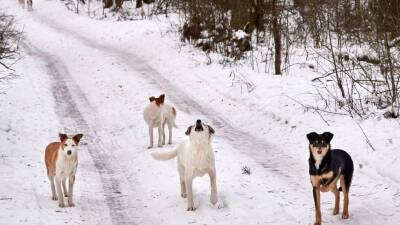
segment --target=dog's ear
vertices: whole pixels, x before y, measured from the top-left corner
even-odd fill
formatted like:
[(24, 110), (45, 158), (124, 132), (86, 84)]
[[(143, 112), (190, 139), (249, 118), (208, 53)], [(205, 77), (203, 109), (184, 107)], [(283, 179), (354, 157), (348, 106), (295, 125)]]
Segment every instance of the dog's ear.
[(74, 135), (72, 139), (74, 140), (77, 145), (80, 141), (83, 135), (84, 134), (77, 134), (75, 135)]
[(191, 130), (193, 126), (190, 126), (187, 128), (187, 132), (186, 130), (185, 135), (189, 136), (191, 132)]
[(156, 100), (157, 99), (153, 96), (152, 96), (150, 97), (149, 98), (150, 102), (152, 102)]
[(157, 98), (155, 98), (155, 99), (157, 106), (159, 106), (163, 104), (164, 103), (165, 95), (163, 94), (161, 95)]
[(67, 135), (63, 133), (59, 133), (59, 137), (61, 142), (62, 142), (68, 138), (68, 136)]
[(161, 94), (159, 97), (160, 104), (163, 104), (165, 99), (165, 94)]
[(310, 144), (314, 142), (318, 137), (318, 134), (316, 132), (312, 132), (306, 135), (308, 140), (309, 140), (309, 142)]
[(214, 134), (215, 134), (215, 132), (214, 128), (209, 125), (207, 125), (209, 129), (210, 136)]
[(332, 133), (328, 132), (324, 132), (322, 135), (325, 139), (327, 142), (327, 143), (331, 143), (330, 142), (332, 139), (334, 135)]

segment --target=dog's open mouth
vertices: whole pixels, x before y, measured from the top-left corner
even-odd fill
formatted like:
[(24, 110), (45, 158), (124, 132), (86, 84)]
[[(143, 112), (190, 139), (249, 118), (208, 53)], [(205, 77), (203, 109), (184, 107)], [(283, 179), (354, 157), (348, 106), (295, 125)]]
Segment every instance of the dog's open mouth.
[(196, 132), (200, 132), (203, 131), (203, 127), (201, 121), (202, 120), (197, 120), (196, 123), (195, 130)]
[(196, 132), (200, 132), (203, 131), (203, 127), (197, 127), (196, 125), (195, 130)]

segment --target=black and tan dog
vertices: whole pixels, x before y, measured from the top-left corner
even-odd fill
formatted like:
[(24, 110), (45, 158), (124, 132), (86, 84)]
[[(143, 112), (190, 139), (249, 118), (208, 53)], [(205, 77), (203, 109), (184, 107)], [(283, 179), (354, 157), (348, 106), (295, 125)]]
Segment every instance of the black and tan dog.
[[(349, 154), (343, 150), (337, 149), (331, 150), (330, 142), (333, 138), (333, 134), (329, 132), (318, 134), (314, 132), (307, 134), (309, 142), (310, 157), (309, 158), (309, 172), (311, 181), (313, 188), (313, 193), (316, 215), (316, 220), (315, 225), (321, 225), (320, 194), (320, 192), (332, 191), (335, 196), (335, 206), (333, 212), (334, 216), (339, 213), (340, 190), (344, 195), (343, 213), (341, 218), (346, 219), (349, 217), (348, 207), (349, 201), (349, 191), (354, 169), (353, 162)], [(337, 188), (337, 182), (340, 181), (340, 189)]]

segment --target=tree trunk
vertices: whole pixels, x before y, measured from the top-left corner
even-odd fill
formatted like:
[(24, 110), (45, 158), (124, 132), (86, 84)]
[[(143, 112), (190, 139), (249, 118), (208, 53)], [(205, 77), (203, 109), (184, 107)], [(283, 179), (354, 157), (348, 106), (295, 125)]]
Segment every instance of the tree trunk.
[[(105, 8), (109, 8), (113, 7), (113, 4), (114, 0), (103, 0), (104, 9)], [(115, 10), (117, 10), (121, 8), (123, 3), (123, 0), (115, 0)]]
[(281, 30), (281, 26), (279, 22), (277, 6), (277, 0), (273, 0), (272, 3), (272, 29), (274, 42), (275, 48), (275, 74), (277, 75), (281, 75)]
[(136, 8), (139, 8), (143, 6), (143, 4), (142, 0), (137, 0), (136, 3)]

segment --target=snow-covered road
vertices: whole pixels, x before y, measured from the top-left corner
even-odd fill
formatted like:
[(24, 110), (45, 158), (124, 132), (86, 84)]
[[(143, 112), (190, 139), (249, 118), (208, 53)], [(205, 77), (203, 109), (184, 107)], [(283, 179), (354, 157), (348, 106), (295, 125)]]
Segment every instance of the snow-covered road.
[[(22, 125), (13, 129), (25, 129), (25, 133), (36, 132), (22, 145), (12, 141), (19, 153), (6, 152), (1, 153), (14, 160), (26, 154), (24, 159), (30, 166), (16, 173), (21, 165), (17, 163), (7, 163), (1, 166), (9, 185), (16, 185), (27, 191), (19, 194), (19, 188), (9, 191), (10, 186), (0, 187), (0, 191), (4, 191), (7, 206), (0, 206), (0, 224), (220, 224), (311, 224), (314, 220), (312, 195), (307, 170), (307, 150), (305, 136), (306, 130), (318, 128), (318, 123), (310, 126), (297, 124), (298, 130), (294, 131), (283, 123), (274, 122), (278, 116), (257, 104), (258, 98), (241, 100), (222, 91), (220, 80), (198, 76), (191, 72), (190, 66), (177, 64), (174, 60), (184, 62), (191, 54), (177, 52), (167, 43), (159, 49), (150, 45), (156, 41), (163, 42), (166, 38), (159, 37), (157, 25), (152, 21), (114, 23), (110, 21), (96, 21), (74, 15), (57, 2), (37, 1), (33, 13), (21, 13), (12, 2), (3, 5), (18, 15), (19, 22), (25, 26), (26, 39), (23, 45), (25, 56), (18, 65), (23, 79), (30, 81), (19, 85), (28, 96), (21, 97), (21, 93), (10, 91), (8, 95), (16, 100), (15, 107), (4, 108), (11, 121), (22, 121)], [(208, 203), (209, 185), (207, 178), (196, 179), (194, 184), (196, 212), (185, 212), (185, 200), (179, 197), (179, 182), (175, 162), (159, 162), (152, 160), (147, 149), (147, 129), (142, 118), (142, 110), (149, 96), (165, 93), (168, 99), (178, 110), (178, 128), (174, 133), (174, 144), (157, 150), (172, 149), (174, 145), (183, 140), (185, 128), (198, 118), (212, 123), (216, 130), (214, 146), (216, 152), (217, 182), (220, 197), (226, 206), (222, 209), (215, 209)], [(357, 169), (351, 191), (350, 204), (350, 220), (344, 221), (330, 213), (333, 208), (333, 194), (323, 194), (323, 221), (327, 224), (396, 224), (400, 219), (400, 193), (399, 184), (372, 171)], [(59, 130), (84, 133), (76, 185), (76, 208), (59, 209), (56, 203), (50, 200), (49, 189), (42, 160), (45, 143), (55, 139)], [(32, 194), (36, 196), (32, 206), (25, 208), (22, 200)], [(251, 167), (251, 176), (241, 174), (241, 167), (245, 165)], [(26, 153), (29, 142), (37, 152)], [(270, 132), (264, 132), (263, 127), (277, 126), (281, 128), (269, 128)], [(26, 104), (32, 104), (30, 110), (23, 111)], [(22, 111), (14, 115), (10, 110)], [(41, 121), (33, 125), (30, 120)], [(23, 185), (21, 179), (30, 181)], [(154, 58), (157, 53), (162, 56)]]

